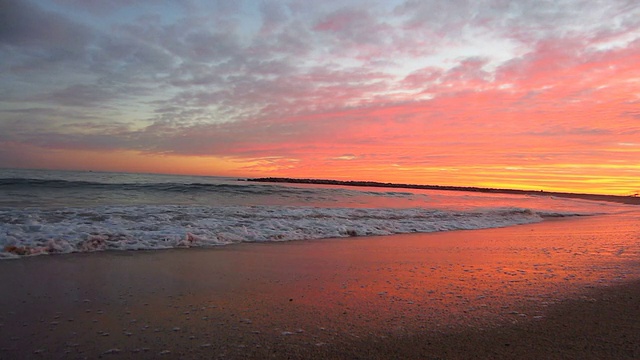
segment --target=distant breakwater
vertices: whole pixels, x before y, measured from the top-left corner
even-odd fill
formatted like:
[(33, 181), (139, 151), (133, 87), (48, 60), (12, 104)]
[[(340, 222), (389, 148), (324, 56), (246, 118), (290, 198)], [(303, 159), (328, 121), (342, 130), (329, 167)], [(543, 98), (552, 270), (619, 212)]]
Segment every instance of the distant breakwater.
[(263, 178), (256, 178), (244, 179), (245, 181), (256, 182), (279, 183), (304, 184), (327, 185), (362, 187), (393, 188), (415, 189), (424, 190), (459, 191), (472, 192), (508, 194), (542, 196), (553, 196), (569, 198), (576, 198), (595, 201), (605, 201), (636, 205), (640, 205), (640, 197), (636, 196), (626, 196), (595, 194), (585, 194), (575, 193), (526, 190), (490, 188), (458, 186), (428, 185), (387, 183), (370, 181), (350, 181), (319, 179), (303, 179), (279, 177), (267, 177)]

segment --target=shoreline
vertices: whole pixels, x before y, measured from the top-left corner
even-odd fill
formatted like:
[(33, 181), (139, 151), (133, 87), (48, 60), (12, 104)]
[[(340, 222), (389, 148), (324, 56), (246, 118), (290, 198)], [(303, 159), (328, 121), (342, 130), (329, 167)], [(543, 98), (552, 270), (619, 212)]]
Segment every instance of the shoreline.
[(34, 257), (0, 263), (0, 358), (203, 358), (334, 358), (338, 359), (431, 358), (636, 358), (640, 356), (640, 273), (637, 213), (561, 220), (494, 229), (278, 243), (240, 244), (216, 248), (180, 249), (161, 251), (92, 253)]
[(458, 186), (434, 185), (403, 184), (368, 181), (349, 181), (318, 179), (281, 178), (277, 177), (268, 177), (266, 178), (253, 178), (243, 179), (243, 181), (254, 182), (301, 184), (326, 185), (339, 186), (362, 187), (406, 189), (473, 192), (509, 194), (516, 195), (541, 196), (552, 196), (597, 201), (603, 201), (634, 205), (640, 205), (640, 196), (633, 196), (593, 194), (571, 193), (566, 192), (523, 190)]

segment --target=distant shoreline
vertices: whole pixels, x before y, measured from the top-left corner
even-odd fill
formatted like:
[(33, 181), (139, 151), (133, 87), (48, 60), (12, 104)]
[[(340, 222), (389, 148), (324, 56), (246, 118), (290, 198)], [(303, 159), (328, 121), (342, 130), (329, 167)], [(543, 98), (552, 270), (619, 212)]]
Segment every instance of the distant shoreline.
[(457, 191), (489, 193), (514, 194), (518, 195), (553, 196), (569, 198), (575, 198), (596, 201), (604, 201), (636, 205), (640, 205), (640, 197), (636, 196), (603, 195), (601, 194), (586, 194), (559, 192), (524, 190), (506, 189), (473, 187), (430, 185), (403, 184), (368, 181), (349, 181), (318, 179), (305, 179), (274, 177), (268, 177), (264, 178), (253, 178), (245, 179), (245, 181), (256, 182), (281, 183), (302, 184), (330, 185), (387, 188), (413, 189), (430, 190)]

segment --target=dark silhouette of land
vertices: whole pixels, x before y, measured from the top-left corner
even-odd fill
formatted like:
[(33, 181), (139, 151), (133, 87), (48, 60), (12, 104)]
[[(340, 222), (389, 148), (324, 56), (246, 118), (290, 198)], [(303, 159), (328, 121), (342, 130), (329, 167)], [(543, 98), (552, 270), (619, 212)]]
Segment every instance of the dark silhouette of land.
[(370, 181), (349, 181), (318, 179), (304, 179), (273, 177), (262, 178), (246, 179), (246, 181), (258, 182), (281, 183), (304, 184), (330, 185), (347, 186), (389, 188), (400, 188), (430, 190), (457, 191), (510, 194), (544, 196), (553, 196), (569, 198), (576, 198), (597, 201), (605, 201), (636, 205), (640, 205), (640, 197), (635, 195), (626, 196), (595, 194), (588, 194), (542, 191), (490, 188), (455, 186), (428, 185), (387, 183)]

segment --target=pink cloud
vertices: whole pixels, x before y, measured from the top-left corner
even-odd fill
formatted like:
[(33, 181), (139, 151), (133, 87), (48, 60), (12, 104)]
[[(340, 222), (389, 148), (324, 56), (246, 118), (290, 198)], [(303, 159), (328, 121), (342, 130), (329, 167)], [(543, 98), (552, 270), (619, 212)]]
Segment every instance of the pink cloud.
[[(171, 154), (184, 157), (217, 156), (251, 172), (329, 174), (338, 176), (355, 171), (368, 175), (430, 177), (441, 168), (449, 175), (479, 182), (483, 175), (496, 181), (511, 173), (503, 168), (538, 167), (522, 175), (540, 182), (549, 174), (562, 178), (562, 164), (586, 165), (637, 164), (635, 146), (638, 133), (638, 88), (640, 48), (638, 7), (618, 1), (605, 3), (520, 1), (516, 3), (429, 2), (405, 1), (394, 9), (376, 4), (367, 7), (350, 1), (307, 4), (301, 2), (235, 3), (231, 5), (190, 2), (178, 15), (142, 13), (132, 22), (109, 18), (115, 8), (88, 1), (80, 12), (67, 8), (77, 19), (87, 16), (83, 24), (100, 23), (102, 28), (82, 25), (61, 13), (50, 13), (34, 5), (10, 3), (23, 23), (0, 37), (3, 75), (8, 81), (0, 86), (5, 102), (0, 110), (0, 141), (59, 151), (137, 151), (147, 156)], [(495, 55), (474, 45), (475, 39), (495, 49)], [(63, 9), (76, 0), (60, 0), (56, 5)], [(74, 39), (73, 32), (87, 28), (87, 34)], [(30, 25), (41, 21), (50, 34)], [(612, 167), (610, 173), (620, 177), (623, 170)]]

